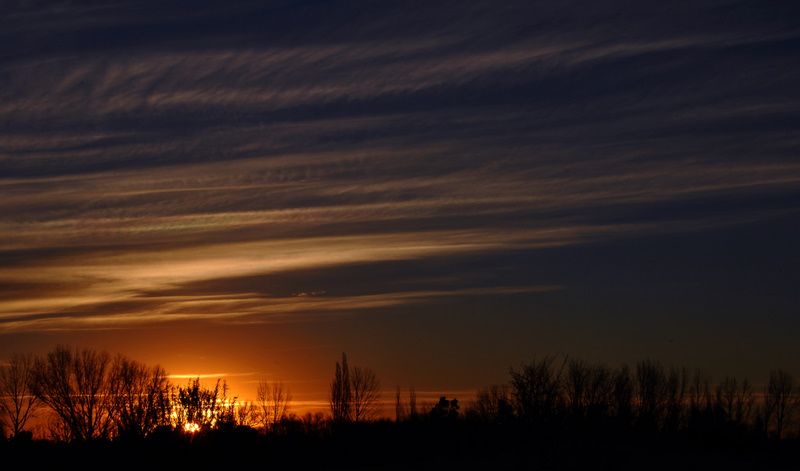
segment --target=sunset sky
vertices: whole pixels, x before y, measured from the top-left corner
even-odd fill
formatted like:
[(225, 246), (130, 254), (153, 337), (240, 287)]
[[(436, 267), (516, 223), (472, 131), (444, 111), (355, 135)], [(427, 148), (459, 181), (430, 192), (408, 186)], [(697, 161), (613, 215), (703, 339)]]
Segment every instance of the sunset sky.
[(509, 368), (538, 355), (561, 353), (614, 364), (651, 358), (762, 381), (772, 367), (800, 373), (800, 2), (787, 0), (475, 1), (16, 1), (0, 3), (0, 362), (14, 352), (43, 352), (61, 343), (109, 350), (163, 366), (181, 382), (189, 375), (225, 376), (237, 394), (250, 397), (260, 376), (285, 381), (300, 404), (323, 404), (335, 360), (346, 350), (352, 363), (376, 370), (388, 400), (396, 385), (464, 397), (479, 386), (506, 381)]

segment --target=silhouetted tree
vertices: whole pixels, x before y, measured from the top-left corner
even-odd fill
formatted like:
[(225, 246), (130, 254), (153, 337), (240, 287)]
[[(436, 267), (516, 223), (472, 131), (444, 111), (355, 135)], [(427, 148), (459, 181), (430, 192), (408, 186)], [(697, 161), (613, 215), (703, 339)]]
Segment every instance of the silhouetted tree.
[(662, 426), (667, 430), (676, 431), (681, 427), (683, 419), (688, 385), (688, 371), (684, 368), (670, 368), (664, 386), (664, 416)]
[(270, 427), (275, 432), (280, 423), (287, 415), (291, 399), (291, 395), (283, 383), (279, 382), (269, 382), (266, 380), (260, 380), (257, 391), (257, 403), (261, 417), (263, 427), (266, 432)]
[(177, 392), (173, 392), (172, 397), (174, 409), (174, 417), (176, 428), (187, 428), (187, 426), (196, 426), (202, 429), (207, 429), (216, 426), (221, 415), (220, 386), (221, 380), (217, 380), (213, 388), (206, 388), (201, 386), (199, 378), (195, 378), (189, 382), (186, 387), (178, 387)]
[(471, 419), (489, 423), (503, 423), (513, 418), (513, 409), (509, 389), (507, 385), (494, 385), (477, 391), (475, 401), (467, 407), (466, 415)]
[(351, 402), (352, 388), (350, 378), (350, 372), (345, 353), (342, 353), (342, 363), (336, 362), (334, 377), (330, 385), (330, 405), (332, 420), (337, 423), (348, 422), (351, 418)]
[[(339, 428), (322, 414), (307, 414), (301, 418), (287, 413), (290, 395), (282, 383), (259, 382), (257, 403), (240, 403), (221, 379), (211, 388), (202, 386), (198, 377), (182, 387), (171, 386), (164, 371), (118, 356), (111, 362), (106, 354), (85, 350), (71, 350), (61, 346), (46, 355), (28, 361), (31, 392), (54, 413), (43, 415), (52, 439), (73, 441), (109, 438), (148, 438), (135, 449), (147, 451), (151, 444), (188, 444), (189, 449), (245, 444), (241, 448), (224, 448), (234, 453), (248, 453), (251, 445), (262, 443), (269, 454), (310, 449), (324, 456), (348, 440), (367, 452), (359, 459), (390, 455), (397, 449), (408, 450), (409, 458), (470, 460), (517, 450), (526, 457), (509, 456), (509, 462), (546, 468), (565, 452), (584, 453), (592, 463), (616, 469), (612, 462), (594, 461), (594, 451), (622, 446), (613, 453), (629, 453), (629, 443), (647, 453), (665, 446), (692, 453), (710, 446), (715, 453), (730, 449), (770, 453), (796, 450), (797, 440), (776, 441), (796, 435), (797, 385), (791, 375), (783, 370), (772, 371), (762, 394), (756, 394), (748, 381), (728, 377), (713, 387), (709, 378), (697, 372), (692, 379), (684, 368), (666, 368), (656, 361), (641, 361), (633, 370), (626, 366), (615, 368), (562, 357), (544, 357), (511, 371), (511, 384), (481, 388), (466, 409), (463, 421), (460, 401), (442, 396), (437, 403), (422, 404), (420, 419), (394, 427), (385, 422)], [(369, 421), (377, 411), (379, 383), (370, 369), (349, 365), (344, 353), (331, 382), (331, 408), (338, 423)], [(409, 387), (407, 407), (403, 402), (403, 390), (398, 386), (395, 393), (395, 416), (398, 423), (416, 416), (416, 391)], [(25, 376), (12, 374), (26, 363), (15, 356), (0, 372), (0, 386)], [(134, 448), (89, 446), (39, 448), (44, 450), (88, 450), (102, 461), (106, 450)], [(17, 390), (3, 393), (4, 427), (14, 394), (30, 398)], [(19, 439), (12, 445), (0, 439), (0, 453), (29, 446)], [(280, 434), (259, 437), (253, 425), (275, 430), (279, 426)], [(175, 432), (172, 427), (190, 431), (217, 429), (191, 437)], [(29, 436), (21, 424), (15, 432), (22, 437)], [(402, 445), (387, 449), (386, 442)], [(582, 457), (570, 464), (585, 464)]]
[(439, 420), (446, 419), (450, 420), (457, 419), (460, 412), (460, 408), (458, 400), (455, 398), (448, 400), (445, 396), (441, 396), (439, 400), (431, 409), (429, 413), (429, 417), (435, 420)]
[(71, 432), (67, 424), (56, 415), (48, 414), (45, 426), (48, 438), (56, 442), (69, 442), (72, 438)]
[(639, 424), (649, 428), (656, 428), (664, 413), (666, 404), (667, 388), (667, 380), (664, 368), (659, 362), (648, 360), (637, 363), (636, 370), (636, 401)]
[(532, 421), (549, 418), (555, 415), (562, 402), (562, 392), (561, 381), (564, 367), (562, 363), (558, 368), (554, 365), (555, 357), (545, 357), (539, 360), (534, 359), (531, 363), (522, 366), (521, 371), (511, 370), (511, 385), (517, 414), (525, 420)]
[(170, 424), (169, 382), (165, 372), (161, 367), (157, 366), (150, 368), (143, 364), (126, 358), (118, 355), (112, 364), (109, 393), (112, 399), (112, 416), (117, 428), (117, 432), (120, 436), (132, 438), (141, 438), (151, 434), (159, 425), (166, 425)]
[(588, 385), (585, 396), (585, 406), (587, 410), (587, 415), (591, 417), (609, 414), (613, 404), (614, 383), (613, 378), (613, 373), (610, 369), (603, 365), (589, 366)]
[(613, 402), (612, 397), (614, 387), (611, 371), (603, 365), (590, 365), (580, 360), (573, 359), (568, 362), (566, 374), (564, 378), (565, 400), (567, 408), (572, 414), (579, 417), (596, 416), (607, 414)]
[(367, 420), (375, 414), (377, 402), (380, 395), (380, 384), (374, 372), (368, 368), (356, 367), (351, 370), (347, 362), (346, 354), (342, 353), (342, 363), (336, 363), (335, 374), (330, 386), (330, 408), (333, 421), (339, 423), (355, 421), (357, 422)]
[(0, 415), (0, 424), (9, 429), (12, 437), (16, 437), (23, 431), (28, 420), (32, 417), (38, 402), (31, 389), (33, 377), (34, 361), (32, 355), (13, 354), (7, 365), (0, 366)]
[(375, 374), (371, 369), (357, 366), (353, 368), (351, 378), (351, 385), (352, 391), (350, 395), (352, 402), (351, 408), (353, 421), (358, 422), (369, 420), (375, 416), (380, 395), (380, 383)]
[(754, 397), (752, 387), (746, 379), (740, 382), (734, 377), (727, 377), (715, 388), (715, 398), (716, 406), (724, 415), (726, 420), (736, 425), (741, 425), (749, 422), (754, 402)]
[(226, 381), (222, 380), (221, 394), (217, 399), (215, 404), (216, 408), (211, 410), (207, 413), (213, 418), (210, 426), (218, 428), (232, 428), (236, 426), (237, 416), (236, 412), (239, 406), (238, 396), (229, 396), (229, 387)]
[(59, 419), (69, 440), (80, 441), (109, 438), (113, 425), (111, 412), (113, 404), (112, 397), (109, 393), (110, 361), (108, 354), (85, 349), (73, 351), (64, 346), (58, 346), (44, 357), (35, 359), (33, 373), (32, 390), (38, 399), (51, 408)]
[(786, 428), (792, 423), (796, 402), (794, 395), (795, 385), (794, 378), (787, 372), (783, 370), (777, 370), (771, 372), (764, 396), (764, 420), (767, 433), (772, 429), (776, 439), (781, 439)]
[(688, 396), (689, 407), (688, 414), (689, 418), (688, 425), (689, 429), (701, 429), (707, 427), (709, 423), (714, 421), (713, 402), (711, 391), (711, 380), (709, 376), (700, 370), (696, 370), (690, 382)]
[(630, 369), (627, 365), (623, 365), (614, 372), (612, 381), (613, 411), (617, 418), (623, 422), (627, 422), (631, 420), (633, 407), (633, 384)]
[(260, 408), (254, 402), (242, 402), (236, 405), (234, 422), (236, 426), (254, 427), (263, 426), (263, 420), (261, 419)]
[(565, 400), (567, 409), (573, 414), (581, 417), (586, 414), (588, 403), (587, 399), (590, 380), (590, 368), (581, 360), (572, 359), (568, 361), (565, 379)]

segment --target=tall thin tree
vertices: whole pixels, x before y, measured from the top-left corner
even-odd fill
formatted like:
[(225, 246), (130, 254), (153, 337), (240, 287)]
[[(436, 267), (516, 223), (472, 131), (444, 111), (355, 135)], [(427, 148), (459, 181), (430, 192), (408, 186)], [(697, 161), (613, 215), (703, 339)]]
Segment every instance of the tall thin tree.
[(330, 386), (330, 407), (333, 421), (339, 423), (348, 422), (352, 419), (351, 410), (351, 399), (352, 389), (350, 378), (350, 372), (345, 353), (342, 353), (342, 363), (337, 362), (335, 368), (335, 374)]

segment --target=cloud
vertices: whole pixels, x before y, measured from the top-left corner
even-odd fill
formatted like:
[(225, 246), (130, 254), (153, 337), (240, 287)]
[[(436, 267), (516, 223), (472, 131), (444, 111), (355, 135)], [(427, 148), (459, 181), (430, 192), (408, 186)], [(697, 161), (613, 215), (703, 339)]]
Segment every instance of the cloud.
[[(0, 279), (35, 285), (37, 279), (57, 279), (81, 288), (65, 292), (18, 298), (0, 302), (0, 331), (115, 328), (152, 323), (198, 320), (221, 322), (293, 322), (311, 320), (320, 315), (386, 308), (403, 304), (429, 302), (437, 298), (475, 296), (504, 296), (521, 293), (539, 293), (563, 289), (553, 284), (522, 286), (465, 286), (467, 276), (453, 279), (456, 287), (435, 290), (419, 288), (437, 282), (422, 276), (407, 281), (408, 288), (400, 291), (387, 285), (370, 294), (368, 282), (347, 296), (322, 296), (271, 296), (230, 285), (216, 292), (203, 293), (202, 284), (224, 282), (224, 280), (303, 271), (332, 269), (341, 266), (369, 263), (387, 263), (511, 251), (539, 250), (627, 237), (701, 230), (726, 224), (741, 223), (741, 214), (731, 219), (660, 222), (644, 224), (544, 227), (539, 229), (440, 231), (307, 238), (219, 244), (154, 251), (124, 251), (114, 254), (98, 253), (91, 257), (66, 257), (50, 266), (20, 265), (4, 273)], [(764, 215), (753, 215), (756, 221)]]
[(0, 319), (0, 333), (10, 333), (23, 331), (57, 331), (123, 328), (158, 323), (206, 320), (222, 323), (246, 323), (303, 322), (331, 314), (351, 314), (358, 311), (373, 310), (408, 304), (429, 302), (438, 298), (460, 298), (472, 296), (487, 296), (544, 293), (561, 290), (561, 286), (537, 286), (469, 288), (444, 291), (412, 291), (351, 296), (330, 297), (318, 296), (297, 296), (278, 298), (239, 295), (211, 297), (194, 296), (150, 297), (141, 303), (131, 302), (127, 311), (118, 313), (99, 313), (109, 310), (109, 305), (84, 306), (72, 312), (52, 312), (42, 315), (33, 314)]
[[(746, 14), (725, 2), (696, 2), (687, 16), (657, 3), (590, 5), (575, 2), (427, 3), (414, 9), (392, 1), (354, 16), (353, 6), (335, 2), (297, 7), (248, 4), (232, 8), (209, 4), (191, 11), (164, 1), (159, 15), (148, 14), (151, 4), (121, 2), (96, 8), (66, 1), (57, 8), (34, 3), (0, 15), (3, 35), (20, 39), (0, 45), (0, 313), (0, 331), (111, 328), (178, 320), (257, 322), (409, 304), (453, 296), (501, 296), (523, 284), (494, 279), (487, 293), (452, 273), (419, 273), (405, 280), (403, 289), (376, 282), (346, 296), (329, 295), (333, 277), (295, 292), (326, 291), (326, 296), (294, 296), (244, 291), (231, 280), (313, 271), (326, 273), (359, 264), (391, 264), (541, 250), (760, 222), (795, 211), (800, 178), (793, 119), (800, 105), (797, 62), (783, 52), (799, 39), (779, 7), (755, 7)], [(425, 285), (434, 279), (450, 279), (451, 287)], [(559, 285), (551, 280), (538, 280), (529, 286)], [(215, 293), (187, 292), (215, 285)]]

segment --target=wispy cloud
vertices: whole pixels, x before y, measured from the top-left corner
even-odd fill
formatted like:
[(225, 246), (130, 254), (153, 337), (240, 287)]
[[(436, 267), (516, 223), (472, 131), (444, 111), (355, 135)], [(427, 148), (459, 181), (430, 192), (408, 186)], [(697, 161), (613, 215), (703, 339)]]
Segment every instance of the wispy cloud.
[[(662, 234), (688, 233), (768, 219), (795, 211), (800, 182), (793, 118), (800, 106), (797, 66), (780, 48), (799, 39), (787, 16), (768, 9), (731, 23), (720, 19), (718, 2), (698, 2), (691, 21), (652, 1), (642, 5), (577, 7), (572, 2), (428, 4), (418, 10), (390, 3), (366, 20), (329, 23), (354, 7), (341, 3), (310, 5), (311, 11), (246, 4), (233, 9), (209, 6), (189, 12), (165, 1), (158, 16), (124, 2), (89, 8), (67, 2), (56, 10), (36, 4), (0, 12), (1, 29), (21, 40), (0, 45), (0, 324), (0, 331), (113, 328), (172, 321), (267, 322), (439, 300), (452, 296), (498, 296), (545, 291), (559, 282), (495, 283), (483, 290), (451, 275), (451, 287), (424, 285), (431, 278), (421, 272), (402, 291), (386, 285), (341, 296), (278, 296), (229, 285), (235, 279), (364, 264), (395, 263), (544, 250)], [(203, 282), (228, 287), (212, 294), (185, 292)], [(201, 28), (207, 35), (183, 34)]]
[(79, 306), (71, 312), (53, 312), (0, 319), (0, 332), (83, 330), (97, 328), (122, 328), (154, 323), (204, 320), (225, 323), (242, 324), (286, 322), (302, 322), (332, 314), (349, 314), (365, 310), (372, 310), (408, 304), (428, 302), (437, 298), (459, 298), (467, 296), (487, 296), (544, 293), (561, 290), (561, 286), (540, 286), (468, 288), (443, 291), (426, 291), (392, 292), (368, 295), (329, 297), (320, 296), (266, 297), (254, 295), (246, 296), (239, 295), (221, 296), (215, 298), (194, 296), (176, 297), (151, 297), (129, 304), (126, 312), (105, 314), (89, 312), (111, 309), (112, 305)]

